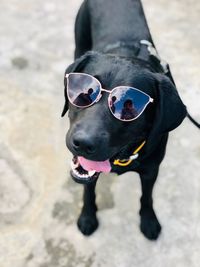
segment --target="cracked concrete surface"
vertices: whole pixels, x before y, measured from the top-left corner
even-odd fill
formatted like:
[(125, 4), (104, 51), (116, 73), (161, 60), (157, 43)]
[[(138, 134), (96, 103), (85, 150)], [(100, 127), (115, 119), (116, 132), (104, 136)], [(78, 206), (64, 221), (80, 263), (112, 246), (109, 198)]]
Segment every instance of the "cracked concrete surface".
[[(67, 118), (60, 118), (63, 102), (63, 73), (65, 68), (73, 59), (74, 44), (73, 37), (74, 18), (80, 4), (81, 0), (62, 0), (58, 1), (24, 0), (1, 0), (0, 5), (1, 14), (0, 19), (0, 267), (7, 267), (109, 267), (152, 266), (165, 267), (199, 267), (200, 247), (200, 178), (199, 174), (200, 164), (200, 132), (186, 119), (178, 129), (171, 133), (166, 156), (161, 168), (154, 194), (155, 208), (163, 228), (162, 234), (157, 242), (150, 242), (143, 237), (138, 228), (139, 219), (138, 215), (140, 191), (138, 175), (129, 173), (118, 177), (114, 175), (101, 175), (97, 187), (100, 227), (93, 236), (86, 238), (79, 233), (76, 226), (76, 220), (81, 207), (82, 187), (72, 181), (69, 175), (69, 165), (70, 153), (66, 150), (64, 140), (68, 122)], [(196, 0), (169, 1), (164, 0), (143, 1), (149, 25), (160, 55), (169, 62), (182, 98), (191, 114), (200, 122), (200, 66), (200, 26), (199, 22), (200, 2)]]

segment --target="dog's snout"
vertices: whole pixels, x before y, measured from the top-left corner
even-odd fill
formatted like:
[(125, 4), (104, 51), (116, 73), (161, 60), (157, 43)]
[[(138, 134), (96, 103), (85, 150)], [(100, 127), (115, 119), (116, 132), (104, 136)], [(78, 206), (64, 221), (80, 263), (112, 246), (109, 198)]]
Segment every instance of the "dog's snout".
[(81, 153), (94, 154), (96, 150), (96, 148), (95, 144), (90, 137), (91, 136), (85, 135), (87, 134), (83, 134), (79, 133), (81, 134), (76, 134), (73, 138), (72, 143), (73, 147), (76, 152)]

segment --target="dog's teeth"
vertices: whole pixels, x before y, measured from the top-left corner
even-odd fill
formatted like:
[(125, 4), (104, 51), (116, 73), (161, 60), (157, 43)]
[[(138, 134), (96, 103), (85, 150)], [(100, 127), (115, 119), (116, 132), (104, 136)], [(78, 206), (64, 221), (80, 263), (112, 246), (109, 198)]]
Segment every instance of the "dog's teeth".
[(86, 174), (85, 174), (80, 175), (84, 178), (87, 178), (90, 177)]
[(70, 163), (71, 167), (71, 169), (74, 171), (79, 165), (78, 161), (75, 165), (73, 161), (71, 161), (71, 165)]
[(71, 160), (71, 164), (70, 164), (72, 169), (75, 169), (76, 167), (76, 166)]
[(87, 178), (90, 177), (86, 174), (82, 174), (81, 177), (83, 178)]
[(75, 170), (73, 170), (75, 175), (80, 176), (79, 172)]
[(71, 168), (73, 173), (80, 178), (85, 179), (91, 178), (91, 177), (97, 172), (93, 170), (89, 171), (88, 172), (83, 174), (79, 173), (79, 171), (77, 169), (80, 165), (78, 161), (76, 164), (72, 161), (71, 162)]
[(72, 169), (72, 170), (74, 174), (75, 175), (81, 178), (85, 179), (89, 178), (89, 175), (85, 174), (80, 174), (76, 169)]
[(95, 173), (95, 171), (89, 171), (88, 173), (90, 177), (94, 175)]

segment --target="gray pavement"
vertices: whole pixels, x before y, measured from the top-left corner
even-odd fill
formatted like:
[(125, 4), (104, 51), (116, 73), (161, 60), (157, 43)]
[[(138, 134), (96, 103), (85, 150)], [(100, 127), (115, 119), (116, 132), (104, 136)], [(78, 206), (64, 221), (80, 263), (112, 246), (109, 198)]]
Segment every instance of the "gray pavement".
[[(178, 129), (171, 133), (166, 157), (161, 167), (159, 178), (154, 191), (155, 208), (163, 228), (160, 238), (155, 243), (145, 239), (138, 229), (139, 219), (138, 212), (139, 206), (140, 186), (137, 174), (129, 173), (118, 177), (114, 175), (103, 175), (99, 180), (97, 188), (100, 226), (97, 232), (89, 238), (82, 236), (76, 227), (76, 220), (81, 208), (82, 187), (72, 181), (69, 175), (69, 164), (71, 156), (65, 147), (64, 138), (68, 125), (68, 118), (60, 119), (63, 102), (63, 73), (65, 68), (73, 59), (74, 42), (73, 37), (74, 18), (81, 1), (77, 0), (44, 1), (38, 0), (1, 0), (0, 5), (0, 174), (0, 267), (136, 267), (198, 267), (200, 256), (200, 132), (186, 119)], [(161, 56), (169, 62), (182, 98), (193, 116), (200, 121), (200, 35), (199, 15), (200, 11), (200, 2), (196, 0), (169, 1), (165, 0), (143, 0), (144, 6), (153, 37)]]

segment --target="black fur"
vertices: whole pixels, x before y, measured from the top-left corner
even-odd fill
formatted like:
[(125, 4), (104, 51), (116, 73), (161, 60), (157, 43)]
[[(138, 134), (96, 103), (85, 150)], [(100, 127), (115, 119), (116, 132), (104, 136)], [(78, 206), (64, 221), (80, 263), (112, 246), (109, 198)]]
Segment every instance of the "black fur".
[[(99, 102), (86, 109), (77, 108), (68, 103), (65, 88), (65, 105), (62, 115), (63, 117), (69, 107), (70, 128), (67, 134), (66, 140), (67, 146), (74, 155), (79, 155), (91, 160), (101, 161), (118, 157), (125, 158), (130, 155), (131, 151), (145, 140), (147, 141), (137, 160), (127, 167), (112, 166), (112, 171), (119, 174), (129, 171), (137, 171), (140, 176), (142, 187), (141, 207), (140, 211), (141, 221), (140, 227), (145, 236), (152, 240), (157, 239), (161, 228), (153, 209), (152, 190), (158, 174), (160, 164), (164, 157), (168, 136), (168, 132), (176, 128), (182, 121), (186, 115), (186, 109), (179, 96), (170, 73), (165, 75), (159, 61), (149, 54), (145, 45), (140, 45), (140, 40), (144, 39), (153, 43), (145, 18), (141, 4), (139, 0), (85, 0), (82, 5), (77, 16), (75, 30), (76, 49), (75, 54), (76, 61), (67, 68), (66, 73), (73, 72), (83, 72), (95, 76), (101, 83), (103, 88), (110, 89), (120, 85), (127, 85), (135, 87), (147, 93), (154, 99), (154, 103), (149, 105), (141, 116), (133, 122), (121, 122), (114, 118), (110, 112), (107, 103), (108, 94), (104, 94)], [(84, 202), (82, 211), (78, 221), (78, 227), (84, 235), (91, 235), (98, 225), (96, 214), (97, 208), (95, 202), (95, 182), (84, 186)], [(74, 147), (74, 140), (78, 140), (82, 144), (77, 151)], [(92, 152), (83, 148), (92, 147)]]

